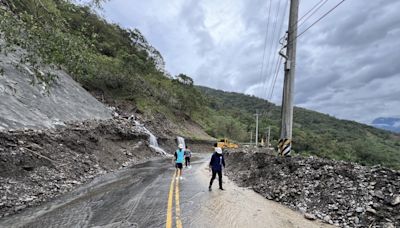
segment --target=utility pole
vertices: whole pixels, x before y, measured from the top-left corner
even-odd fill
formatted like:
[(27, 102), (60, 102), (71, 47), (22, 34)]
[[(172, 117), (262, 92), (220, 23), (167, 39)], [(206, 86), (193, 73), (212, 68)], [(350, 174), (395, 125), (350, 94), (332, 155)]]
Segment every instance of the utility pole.
[(287, 43), (286, 52), (286, 56), (282, 55), (286, 58), (285, 67), (284, 85), (282, 103), (281, 118), (282, 120), (281, 125), (280, 138), (278, 146), (280, 155), (285, 156), (290, 156), (292, 140), (293, 113), (294, 85), (295, 70), (296, 60), (296, 49), (297, 27), (298, 16), (299, 0), (291, 0), (290, 5), (290, 9), (288, 31)]
[(267, 138), (266, 143), (267, 143), (267, 147), (269, 148), (270, 142), (270, 125), (268, 128)]
[(256, 129), (255, 142), (256, 148), (258, 145), (258, 119), (259, 115), (258, 110), (255, 115), (256, 117)]

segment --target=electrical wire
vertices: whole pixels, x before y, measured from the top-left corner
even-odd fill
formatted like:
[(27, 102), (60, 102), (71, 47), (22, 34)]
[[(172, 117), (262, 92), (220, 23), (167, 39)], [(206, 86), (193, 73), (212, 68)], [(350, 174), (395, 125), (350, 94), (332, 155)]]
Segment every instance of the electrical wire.
[[(311, 8), (301, 17), (297, 20), (295, 24), (290, 27), (291, 30), (295, 25), (296, 27), (299, 23), (301, 24), (297, 27), (299, 27), (306, 21), (314, 14), (326, 3), (327, 3), (328, 0), (321, 0), (317, 3)], [(315, 9), (315, 11), (301, 23), (300, 23), (302, 19), (303, 19), (310, 13), (314, 10)], [(314, 8), (318, 7), (317, 9)], [(280, 38), (283, 39), (283, 38), (284, 37)]]
[(307, 20), (311, 18), (316, 12), (319, 12), (317, 11), (329, 1), (327, 0), (323, 0), (325, 1), (321, 3), (323, 4), (321, 4), (309, 15), (301, 22), (298, 21), (296, 22), (300, 24), (298, 24), (298, 28), (305, 24), (306, 21), (307, 23)]
[[(269, 56), (267, 62), (266, 71), (267, 73), (264, 79), (262, 88), (266, 88), (266, 86), (267, 80), (270, 75), (269, 73), (273, 63), (274, 58), (274, 54), (273, 49), (274, 51), (275, 36), (274, 36), (278, 22), (279, 18), (279, 15), (281, 7), (281, 1), (278, 1), (278, 3), (275, 18), (274, 22), (272, 35), (270, 48), (269, 52)], [(279, 37), (279, 32), (278, 34), (278, 39)]]
[(299, 34), (295, 37), (288, 41), (286, 45), (284, 46), (287, 46), (291, 44), (311, 28), (320, 21), (324, 18), (339, 6), (347, 0), (341, 0), (341, 1), (325, 13), (319, 18), (315, 21), (309, 26)]
[(264, 69), (265, 55), (267, 47), (268, 36), (269, 30), (270, 17), (272, 5), (272, 0), (270, 0), (269, 3), (270, 3), (268, 8), (269, 8), (268, 12), (267, 23), (267, 27), (265, 35), (264, 43), (263, 48), (263, 55), (261, 65), (260, 72), (259, 81), (261, 81)]
[(324, 18), (339, 6), (344, 2), (347, 0), (343, 0), (340, 2), (328, 11), (313, 23), (302, 32), (298, 35), (295, 37), (297, 38), (304, 34), (306, 32), (312, 27)]
[[(284, 19), (288, 11), (289, 1), (286, 1), (286, 3), (283, 14), (281, 20), (280, 28), (279, 30), (278, 37), (279, 39), (279, 35), (283, 32)], [(268, 73), (272, 76), (269, 84), (268, 91), (268, 93), (266, 89), (266, 94), (264, 95), (268, 95), (272, 89), (272, 84), (274, 80), (273, 78), (274, 72), (274, 68), (272, 64), (270, 70)], [(278, 59), (280, 59), (278, 52), (275, 52), (275, 55), (272, 63), (275, 62), (275, 66), (278, 62)], [(278, 38), (276, 45), (276, 46), (278, 50), (279, 46), (280, 42)]]
[(322, 4), (320, 3), (326, 0), (321, 0), (316, 4), (302, 16), (301, 16), (299, 20), (298, 18), (297, 24), (299, 22), (304, 18), (312, 11), (313, 11), (315, 7), (316, 7), (320, 4)]
[(276, 80), (279, 74), (280, 67), (282, 62), (282, 58), (279, 58), (279, 62), (278, 60), (276, 67), (275, 68), (275, 72), (274, 79), (272, 85), (271, 90), (268, 96), (268, 100), (271, 100), (272, 98), (272, 94), (273, 96), (274, 89), (276, 82)]

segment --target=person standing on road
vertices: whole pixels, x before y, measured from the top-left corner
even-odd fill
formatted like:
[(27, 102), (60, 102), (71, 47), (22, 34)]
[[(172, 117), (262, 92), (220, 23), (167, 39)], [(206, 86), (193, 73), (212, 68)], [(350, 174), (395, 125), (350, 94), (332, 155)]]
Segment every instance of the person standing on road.
[(192, 153), (188, 146), (186, 144), (186, 149), (184, 153), (185, 155), (185, 165), (186, 169), (188, 166), (190, 169), (191, 165), (190, 166), (191, 153)]
[(182, 171), (184, 159), (184, 154), (185, 154), (183, 146), (183, 144), (179, 144), (178, 148), (180, 148), (175, 152), (174, 157), (175, 164), (176, 170), (176, 178), (178, 178), (182, 179)]
[(223, 155), (222, 150), (220, 147), (216, 147), (215, 150), (215, 151), (212, 156), (209, 165), (209, 167), (212, 172), (212, 176), (210, 181), (209, 190), (210, 191), (212, 190), (212, 186), (213, 182), (215, 180), (217, 173), (218, 175), (219, 185), (219, 189), (222, 190), (224, 190), (222, 186), (222, 168), (225, 167), (225, 163)]

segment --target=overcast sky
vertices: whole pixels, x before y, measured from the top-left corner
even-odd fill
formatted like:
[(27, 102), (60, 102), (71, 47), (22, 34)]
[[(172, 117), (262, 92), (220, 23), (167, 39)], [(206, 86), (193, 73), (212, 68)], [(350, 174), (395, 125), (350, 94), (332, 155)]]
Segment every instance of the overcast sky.
[[(173, 75), (184, 73), (192, 77), (196, 84), (224, 90), (250, 94), (269, 99), (273, 77), (278, 60), (277, 53), (279, 49), (278, 41), (284, 34), (287, 29), (288, 7), (287, 1), (279, 0), (253, 0), (169, 0), (112, 0), (105, 4), (102, 14), (107, 20), (117, 23), (126, 28), (138, 28), (152, 45), (161, 52), (166, 62), (166, 69)], [(375, 117), (400, 117), (400, 13), (400, 1), (390, 0), (347, 0), (298, 39), (295, 91), (295, 105), (329, 114), (342, 119), (349, 119), (369, 124)], [(342, 0), (301, 0), (300, 5), (299, 19), (318, 3), (320, 7), (314, 14), (310, 13), (299, 22), (299, 33)], [(280, 106), (283, 83), (283, 69), (280, 68), (271, 100)]]

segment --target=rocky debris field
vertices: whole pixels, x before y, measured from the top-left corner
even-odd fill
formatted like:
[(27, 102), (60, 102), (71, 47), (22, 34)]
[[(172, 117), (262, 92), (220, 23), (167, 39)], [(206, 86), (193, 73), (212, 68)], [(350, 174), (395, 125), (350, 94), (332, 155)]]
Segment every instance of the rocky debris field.
[(123, 119), (102, 120), (79, 123), (72, 123), (60, 128), (43, 130), (22, 130), (0, 131), (0, 218), (17, 213), (26, 208), (38, 205), (52, 198), (69, 191), (99, 175), (152, 158), (157, 154), (148, 147), (148, 135), (128, 121)]
[(342, 227), (400, 227), (400, 172), (381, 167), (366, 167), (354, 163), (335, 161), (312, 157), (293, 157), (289, 158), (279, 157), (271, 153), (248, 153), (241, 151), (227, 153), (226, 157), (227, 163), (227, 175), (241, 186), (250, 188), (271, 200), (277, 201), (303, 213), (306, 218), (323, 220), (324, 222)]

